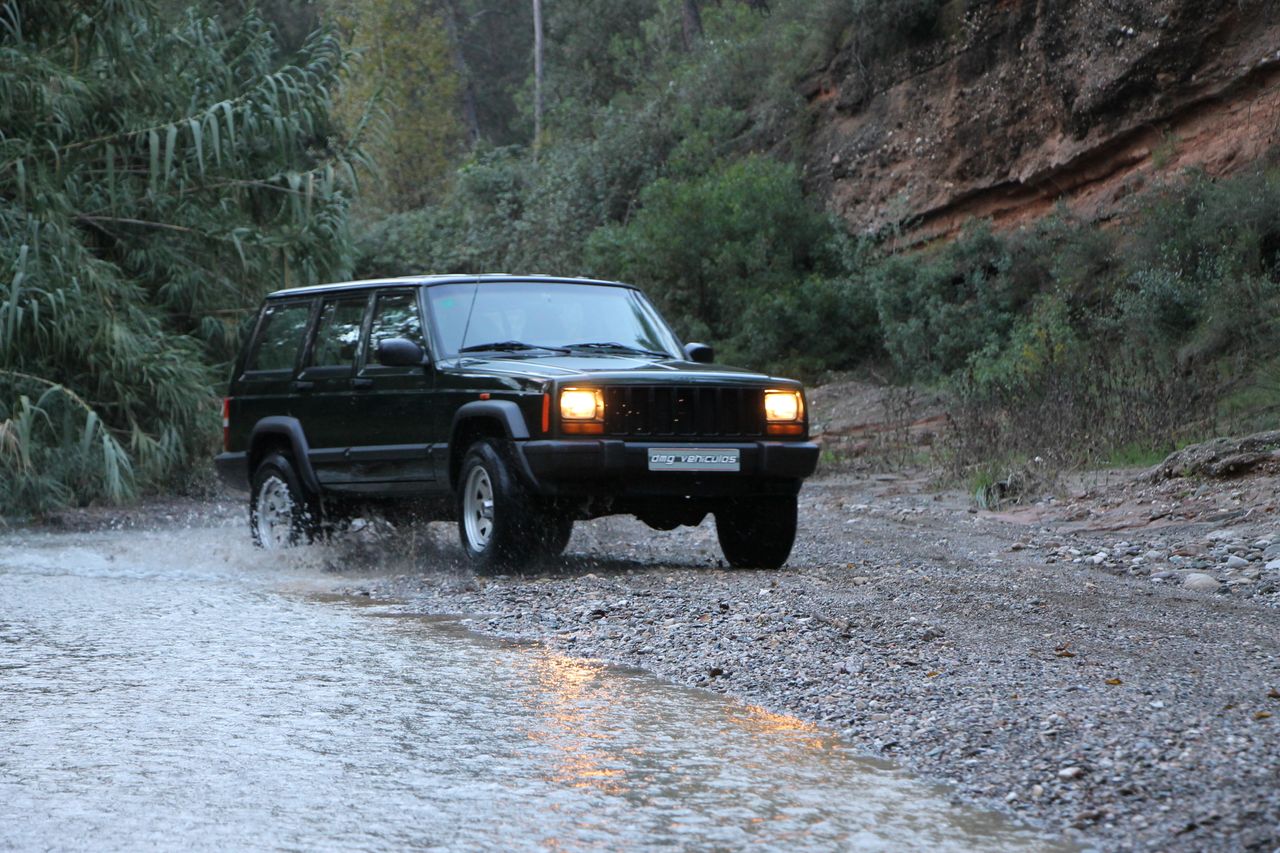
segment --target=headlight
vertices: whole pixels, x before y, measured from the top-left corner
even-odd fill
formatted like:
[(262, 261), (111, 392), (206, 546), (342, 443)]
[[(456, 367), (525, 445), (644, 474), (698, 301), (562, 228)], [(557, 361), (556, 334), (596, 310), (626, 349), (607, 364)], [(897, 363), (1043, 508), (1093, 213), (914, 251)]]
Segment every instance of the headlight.
[(598, 389), (579, 389), (569, 388), (562, 391), (560, 397), (560, 411), (561, 419), (565, 421), (602, 421), (604, 414), (604, 404), (602, 392)]
[(804, 411), (802, 396), (798, 391), (765, 391), (765, 412), (767, 421), (771, 423), (795, 423), (802, 420)]
[(801, 392), (792, 390), (771, 390), (765, 392), (764, 404), (766, 420), (766, 431), (769, 435), (782, 436), (803, 436), (805, 432), (803, 396)]

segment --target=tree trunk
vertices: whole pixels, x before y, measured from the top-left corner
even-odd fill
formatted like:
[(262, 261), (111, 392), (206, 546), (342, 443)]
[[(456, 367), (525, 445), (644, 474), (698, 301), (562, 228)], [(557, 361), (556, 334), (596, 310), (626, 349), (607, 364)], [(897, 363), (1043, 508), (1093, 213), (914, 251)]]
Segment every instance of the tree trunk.
[(542, 134), (543, 98), (543, 36), (542, 5), (541, 0), (532, 0), (533, 4), (534, 30), (534, 71), (535, 81), (534, 104), (534, 119), (535, 123), (533, 145), (534, 157), (536, 158), (540, 147)]
[(682, 23), (684, 46), (687, 51), (691, 51), (695, 45), (703, 37), (703, 29), (697, 0), (683, 0), (682, 7)]

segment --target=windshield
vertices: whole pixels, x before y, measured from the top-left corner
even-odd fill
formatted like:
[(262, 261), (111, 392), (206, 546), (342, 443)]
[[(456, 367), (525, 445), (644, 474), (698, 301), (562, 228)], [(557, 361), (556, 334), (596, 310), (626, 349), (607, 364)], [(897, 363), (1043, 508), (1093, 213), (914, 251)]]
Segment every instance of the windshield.
[(545, 350), (555, 355), (582, 352), (625, 355), (636, 354), (667, 358), (683, 358), (679, 342), (652, 306), (638, 291), (625, 287), (528, 281), (450, 284), (428, 288), (429, 300), (446, 358), (467, 353), (506, 353)]

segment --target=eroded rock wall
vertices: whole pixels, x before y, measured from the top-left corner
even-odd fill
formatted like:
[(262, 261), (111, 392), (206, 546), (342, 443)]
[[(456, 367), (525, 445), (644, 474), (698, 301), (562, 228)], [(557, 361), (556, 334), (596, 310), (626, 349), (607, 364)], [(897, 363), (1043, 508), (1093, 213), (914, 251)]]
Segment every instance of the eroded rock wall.
[(949, 236), (973, 216), (990, 219), (999, 227), (1013, 227), (1042, 216), (1059, 203), (1088, 218), (1106, 218), (1120, 209), (1126, 196), (1193, 166), (1218, 176), (1257, 161), (1280, 144), (1280, 0), (999, 0), (992, 2), (953, 0), (944, 11), (945, 36), (881, 64), (869, 63), (847, 47), (806, 88), (814, 121), (807, 176), (811, 186), (859, 233), (904, 223), (916, 240)]

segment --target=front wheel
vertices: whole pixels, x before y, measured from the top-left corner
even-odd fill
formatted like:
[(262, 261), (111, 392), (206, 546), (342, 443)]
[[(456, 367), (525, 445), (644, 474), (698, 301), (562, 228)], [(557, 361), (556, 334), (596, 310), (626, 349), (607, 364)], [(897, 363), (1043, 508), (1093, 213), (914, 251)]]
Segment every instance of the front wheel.
[(715, 512), (717, 535), (726, 560), (735, 568), (777, 569), (786, 562), (795, 540), (798, 513), (796, 496), (767, 496), (733, 500)]
[(271, 453), (258, 465), (253, 477), (250, 502), (250, 526), (254, 543), (268, 551), (309, 543), (317, 532), (319, 519), (318, 504), (306, 494), (290, 459), (282, 453)]
[(468, 561), (481, 571), (518, 568), (540, 557), (554, 556), (562, 552), (572, 532), (572, 518), (541, 506), (517, 479), (500, 444), (488, 439), (473, 444), (464, 458), (459, 474), (458, 519), (460, 541)]

